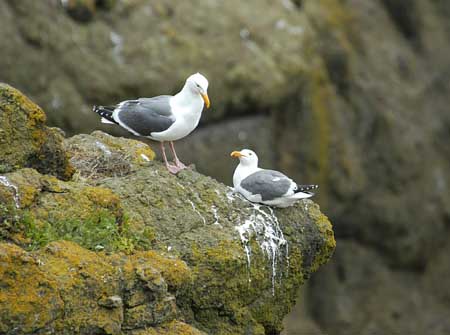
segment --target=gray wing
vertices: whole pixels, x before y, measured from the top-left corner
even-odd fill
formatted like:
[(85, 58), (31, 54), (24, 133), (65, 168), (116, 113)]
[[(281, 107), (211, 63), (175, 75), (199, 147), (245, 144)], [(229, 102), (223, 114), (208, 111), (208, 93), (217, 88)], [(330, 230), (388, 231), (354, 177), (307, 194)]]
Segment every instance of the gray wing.
[(129, 100), (121, 102), (116, 108), (117, 116), (122, 123), (135, 132), (143, 136), (148, 136), (153, 132), (159, 132), (167, 130), (175, 121), (175, 118), (171, 110), (170, 103), (169, 103), (171, 96), (166, 95), (149, 98), (142, 98), (135, 100)]
[(281, 173), (277, 171), (271, 170), (261, 170), (250, 175), (240, 182), (241, 187), (255, 195), (260, 194), (263, 201), (272, 200), (276, 198), (281, 197), (288, 191), (292, 184), (292, 181), (288, 177)]

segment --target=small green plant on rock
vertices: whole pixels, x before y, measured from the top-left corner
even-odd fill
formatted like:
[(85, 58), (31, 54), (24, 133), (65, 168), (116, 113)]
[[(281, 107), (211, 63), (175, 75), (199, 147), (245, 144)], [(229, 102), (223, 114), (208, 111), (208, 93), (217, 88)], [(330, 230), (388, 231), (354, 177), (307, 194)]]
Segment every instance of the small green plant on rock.
[[(35, 250), (44, 246), (53, 241), (62, 240), (72, 241), (90, 250), (111, 252), (114, 251), (122, 251), (126, 253), (130, 253), (136, 250), (144, 250), (150, 248), (155, 235), (149, 229), (145, 229), (141, 232), (131, 231), (126, 219), (121, 227), (116, 222), (115, 217), (110, 213), (106, 211), (98, 211), (97, 213), (83, 220), (71, 218), (66, 220), (52, 221), (43, 221), (35, 220), (32, 215), (24, 213), (16, 220), (15, 225), (20, 227), (27, 239), (27, 248), (31, 250)], [(0, 233), (3, 238), (4, 235), (0, 229)]]

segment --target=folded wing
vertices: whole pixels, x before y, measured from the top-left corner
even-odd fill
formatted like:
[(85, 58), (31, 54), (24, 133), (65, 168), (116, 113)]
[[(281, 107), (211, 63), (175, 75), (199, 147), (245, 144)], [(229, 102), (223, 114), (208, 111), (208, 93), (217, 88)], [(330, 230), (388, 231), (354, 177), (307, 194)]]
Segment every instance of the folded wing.
[(268, 201), (285, 196), (288, 192), (292, 192), (295, 187), (295, 183), (289, 178), (283, 174), (277, 171), (271, 170), (260, 170), (250, 175), (241, 181), (241, 187), (254, 195), (260, 194), (263, 201)]
[(161, 132), (166, 130), (176, 121), (171, 109), (170, 102), (171, 95), (164, 95), (151, 98), (142, 98), (135, 100), (129, 100), (121, 102), (114, 111), (114, 118), (124, 127), (138, 135), (145, 136), (149, 136), (154, 132)]

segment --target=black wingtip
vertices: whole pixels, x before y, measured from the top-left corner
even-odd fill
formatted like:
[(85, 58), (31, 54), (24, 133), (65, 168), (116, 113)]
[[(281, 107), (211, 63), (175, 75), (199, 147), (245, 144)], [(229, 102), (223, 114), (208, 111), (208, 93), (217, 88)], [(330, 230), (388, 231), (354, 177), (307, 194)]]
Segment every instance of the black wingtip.
[(309, 191), (318, 189), (319, 186), (314, 184), (315, 185), (297, 185), (297, 190), (295, 190), (295, 193), (302, 192), (315, 194), (312, 192), (307, 192)]

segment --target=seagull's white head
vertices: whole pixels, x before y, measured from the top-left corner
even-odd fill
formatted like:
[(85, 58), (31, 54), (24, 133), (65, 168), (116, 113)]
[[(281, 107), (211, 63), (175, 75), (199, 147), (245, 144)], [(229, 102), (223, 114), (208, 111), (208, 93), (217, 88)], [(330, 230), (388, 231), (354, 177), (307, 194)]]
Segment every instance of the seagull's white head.
[(241, 164), (245, 166), (256, 167), (258, 166), (258, 158), (255, 152), (251, 150), (247, 149), (244, 149), (240, 151), (234, 151), (231, 153), (231, 157), (239, 158)]
[(191, 91), (197, 94), (200, 94), (204, 101), (207, 108), (211, 107), (210, 106), (210, 101), (208, 96), (207, 91), (209, 84), (207, 79), (203, 75), (199, 73), (195, 73), (187, 78), (186, 83), (186, 84)]

